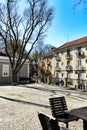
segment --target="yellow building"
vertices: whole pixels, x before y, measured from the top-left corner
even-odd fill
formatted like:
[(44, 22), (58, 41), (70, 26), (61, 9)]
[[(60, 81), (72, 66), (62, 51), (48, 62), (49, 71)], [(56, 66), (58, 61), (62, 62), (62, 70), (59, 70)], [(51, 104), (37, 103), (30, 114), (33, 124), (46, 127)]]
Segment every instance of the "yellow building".
[[(51, 63), (50, 65), (51, 65), (50, 71), (51, 75), (54, 80), (52, 81), (56, 81), (54, 83), (58, 84), (58, 85), (66, 87), (69, 86), (74, 88), (76, 87), (86, 89), (87, 83), (87, 37), (84, 37), (70, 42), (68, 42), (56, 49), (49, 53), (50, 55), (50, 56), (47, 54), (42, 57), (46, 56), (45, 57), (45, 60), (43, 57), (43, 59), (45, 62), (45, 67), (44, 69), (46, 72), (47, 68), (47, 59), (50, 59)], [(46, 57), (47, 56), (49, 57)]]
[(55, 73), (55, 63), (56, 61), (54, 55), (56, 53), (54, 53), (56, 49), (55, 47), (53, 50), (52, 48), (52, 51), (47, 53), (47, 54), (42, 55), (38, 60), (38, 82), (42, 82), (50, 84), (53, 84), (54, 83)]

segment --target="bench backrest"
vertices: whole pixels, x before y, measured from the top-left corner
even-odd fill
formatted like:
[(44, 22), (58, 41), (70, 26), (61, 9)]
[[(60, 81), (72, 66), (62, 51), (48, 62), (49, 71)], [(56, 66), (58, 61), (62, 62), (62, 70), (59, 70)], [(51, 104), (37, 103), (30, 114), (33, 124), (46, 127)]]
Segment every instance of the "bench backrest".
[(64, 96), (60, 97), (51, 98), (49, 99), (51, 110), (53, 116), (57, 118), (58, 117), (60, 117), (64, 115), (64, 111), (68, 109), (67, 106), (66, 101)]
[(43, 130), (60, 130), (60, 128), (56, 119), (57, 118), (51, 117), (41, 112), (39, 112), (38, 115), (41, 125)]

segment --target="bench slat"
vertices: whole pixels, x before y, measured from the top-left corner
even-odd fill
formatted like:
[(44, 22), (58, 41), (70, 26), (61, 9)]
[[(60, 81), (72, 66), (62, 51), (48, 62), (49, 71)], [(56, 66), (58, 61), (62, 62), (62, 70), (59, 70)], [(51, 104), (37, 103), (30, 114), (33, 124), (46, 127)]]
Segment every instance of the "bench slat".
[(68, 110), (65, 98), (63, 95), (62, 97), (60, 97), (50, 98), (49, 101), (52, 114), (52, 116), (58, 119), (59, 117), (59, 121), (62, 122), (66, 123), (66, 127), (68, 127), (68, 122), (73, 121), (79, 119), (76, 117), (72, 116), (72, 118), (69, 114), (65, 114), (65, 111)]

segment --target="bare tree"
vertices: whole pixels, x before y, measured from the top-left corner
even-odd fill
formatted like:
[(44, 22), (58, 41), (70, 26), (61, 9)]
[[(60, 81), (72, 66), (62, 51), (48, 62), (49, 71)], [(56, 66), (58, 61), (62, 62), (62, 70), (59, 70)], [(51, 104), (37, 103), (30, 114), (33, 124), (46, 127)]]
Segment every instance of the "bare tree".
[(53, 50), (52, 49), (53, 47), (55, 47), (49, 44), (46, 44), (44, 47), (44, 52), (45, 54)]
[(41, 39), (35, 47), (34, 50), (35, 54), (37, 51), (41, 56), (43, 54), (44, 50), (44, 43), (42, 39)]
[[(28, 57), (34, 46), (38, 41), (44, 34), (47, 30), (53, 18), (53, 8), (49, 8), (47, 5), (47, 0), (25, 0), (26, 5), (26, 9), (25, 7), (24, 11), (22, 7), (21, 12), (18, 7), (23, 0), (17, 1), (19, 0), (6, 0), (6, 2), (4, 3), (0, 3), (0, 39), (5, 45), (5, 50), (9, 58), (11, 66), (12, 72), (12, 82), (14, 86), (17, 82), (17, 75), (20, 69), (23, 65)], [(10, 41), (11, 52), (10, 54), (10, 50), (8, 48), (8, 41)], [(19, 50), (18, 44), (19, 44), (19, 39), (21, 42), (21, 46)], [(24, 54), (26, 50), (27, 47), (27, 53), (24, 58)], [(19, 55), (17, 55), (17, 52), (19, 51)], [(14, 41), (15, 44), (13, 44), (13, 39)]]
[(84, 4), (86, 4), (87, 2), (87, 0), (75, 0), (74, 7), (75, 8), (79, 5), (83, 3)]
[(44, 44), (44, 41), (39, 41), (39, 43), (35, 46), (34, 51), (35, 52), (37, 52), (42, 55), (47, 53), (51, 51), (52, 51), (53, 46), (50, 44)]

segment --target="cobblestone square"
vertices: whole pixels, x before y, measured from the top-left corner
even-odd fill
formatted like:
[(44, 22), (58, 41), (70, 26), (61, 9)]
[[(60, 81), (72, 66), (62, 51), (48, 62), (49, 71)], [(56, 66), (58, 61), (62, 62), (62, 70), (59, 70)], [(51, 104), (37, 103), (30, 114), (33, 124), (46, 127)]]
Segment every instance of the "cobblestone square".
[[(51, 113), (49, 105), (49, 98), (52, 97), (61, 96), (65, 96), (68, 108), (70, 109), (85, 106), (87, 106), (87, 92), (84, 92), (80, 90), (71, 90), (67, 88), (62, 88), (58, 86), (53, 86), (45, 84), (26, 84), (28, 85), (10, 86), (0, 86), (0, 130), (38, 130), (42, 130), (40, 124), (38, 117), (38, 112), (41, 111), (51, 115)], [(68, 124), (70, 124), (69, 126), (70, 130), (81, 130), (83, 129), (82, 125), (82, 121), (81, 119), (79, 120)], [(61, 122), (60, 125), (64, 126), (63, 122), (62, 124)]]

